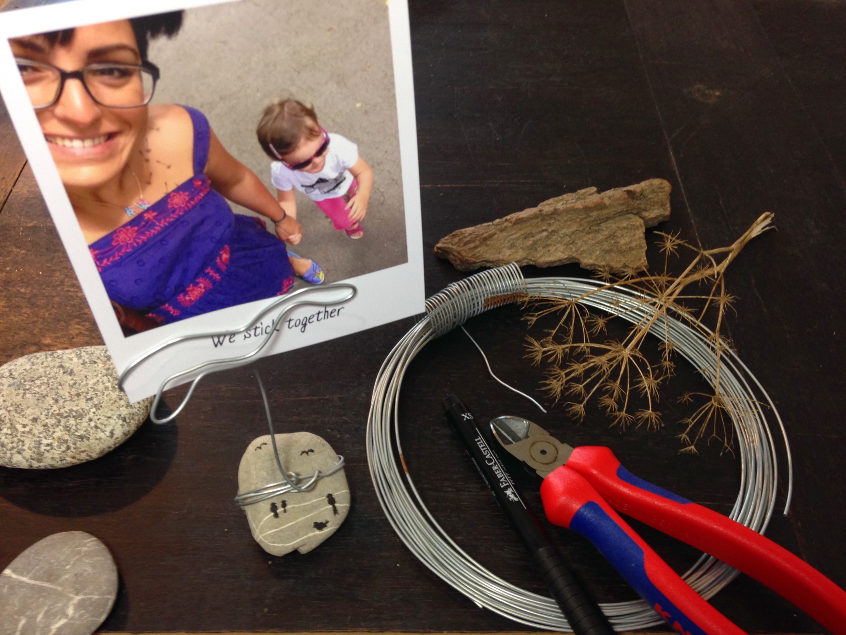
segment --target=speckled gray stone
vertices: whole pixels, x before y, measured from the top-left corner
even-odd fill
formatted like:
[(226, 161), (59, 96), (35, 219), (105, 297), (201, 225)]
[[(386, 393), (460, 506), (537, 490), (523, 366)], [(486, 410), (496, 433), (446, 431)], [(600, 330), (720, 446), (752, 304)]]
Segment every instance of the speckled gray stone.
[(149, 414), (152, 398), (131, 405), (124, 392), (119, 389), (117, 373), (105, 346), (92, 346), (66, 350), (32, 353), (0, 366), (0, 466), (19, 468), (57, 468), (70, 466), (97, 458), (118, 446), (136, 431)]
[[(344, 470), (340, 469), (333, 474), (319, 479), (311, 490), (304, 492), (290, 492), (244, 507), (252, 535), (261, 547), (270, 554), (280, 556), (296, 550), (304, 554), (318, 546), (336, 531), (346, 518), (350, 505), (350, 494)], [(307, 478), (319, 470), (324, 473), (330, 471), (338, 462), (338, 455), (323, 438), (307, 432), (275, 435), (281, 463), (287, 472), (293, 472)], [(274, 458), (270, 435), (256, 438), (248, 447), (240, 462), (238, 476), (239, 493), (244, 493), (283, 480)]]
[(112, 609), (118, 588), (118, 575), (114, 561), (106, 546), (94, 536), (80, 531), (69, 531), (51, 535), (32, 545), (19, 555), (0, 575), (0, 635), (37, 635), (49, 633), (55, 635), (90, 635), (100, 626)]

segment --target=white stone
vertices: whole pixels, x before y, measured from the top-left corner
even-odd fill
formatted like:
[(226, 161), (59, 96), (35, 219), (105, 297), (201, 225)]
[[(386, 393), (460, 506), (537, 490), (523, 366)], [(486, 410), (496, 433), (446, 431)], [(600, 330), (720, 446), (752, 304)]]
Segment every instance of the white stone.
[(0, 465), (15, 468), (60, 468), (82, 463), (99, 457), (121, 444), (138, 429), (148, 416), (152, 398), (131, 405), (124, 392), (119, 389), (117, 373), (105, 346), (93, 346), (66, 350), (32, 353), (0, 366)]
[[(287, 492), (244, 507), (252, 535), (262, 548), (270, 554), (280, 556), (296, 550), (303, 554), (312, 550), (334, 533), (346, 518), (350, 505), (350, 494), (344, 470), (340, 469), (331, 475), (318, 479), (312, 488), (304, 492)], [(306, 432), (275, 435), (280, 460), (286, 472), (299, 474), (304, 482), (318, 470), (326, 474), (338, 463), (339, 457), (328, 443), (320, 437)], [(239, 494), (245, 493), (283, 480), (275, 460), (270, 434), (254, 439), (245, 451), (239, 466), (238, 477)]]
[(79, 531), (55, 533), (26, 548), (0, 575), (0, 635), (15, 635), (49, 633), (55, 635), (90, 635), (101, 625), (113, 607), (118, 587), (118, 575), (114, 560), (105, 545), (92, 535)]

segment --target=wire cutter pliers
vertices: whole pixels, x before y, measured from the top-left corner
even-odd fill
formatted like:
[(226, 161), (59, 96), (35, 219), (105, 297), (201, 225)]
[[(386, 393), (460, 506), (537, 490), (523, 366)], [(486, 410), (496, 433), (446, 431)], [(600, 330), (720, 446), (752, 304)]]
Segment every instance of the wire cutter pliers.
[(651, 607), (655, 609), (675, 630), (684, 633), (743, 633), (740, 629), (709, 604), (661, 559), (618, 514), (617, 510), (709, 554), (765, 584), (834, 633), (846, 633), (846, 592), (803, 560), (755, 531), (721, 514), (666, 491), (635, 476), (623, 467), (609, 448), (597, 446), (573, 447), (559, 441), (538, 425), (522, 417), (502, 416), (491, 420), (491, 428), (496, 439), (505, 450), (531, 467), (544, 479), (540, 491), (546, 517), (551, 523), (573, 529), (588, 539)]

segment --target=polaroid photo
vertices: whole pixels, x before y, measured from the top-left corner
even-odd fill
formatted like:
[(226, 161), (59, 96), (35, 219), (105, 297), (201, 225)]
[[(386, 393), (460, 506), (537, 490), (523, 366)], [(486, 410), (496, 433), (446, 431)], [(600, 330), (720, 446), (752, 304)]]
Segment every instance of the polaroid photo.
[(424, 312), (425, 303), (415, 116), (407, 5), (404, 1), (260, 0), (63, 0), (18, 0), (0, 11), (0, 71), (3, 98), (51, 215), (130, 400), (138, 400), (225, 364), (313, 345)]

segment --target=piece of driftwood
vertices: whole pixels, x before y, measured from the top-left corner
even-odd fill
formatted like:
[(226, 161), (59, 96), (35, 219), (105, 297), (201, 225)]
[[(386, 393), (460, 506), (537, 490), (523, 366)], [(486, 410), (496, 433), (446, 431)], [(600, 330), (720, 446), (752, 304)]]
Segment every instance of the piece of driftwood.
[(616, 272), (641, 271), (647, 266), (645, 228), (670, 219), (670, 184), (664, 179), (650, 179), (634, 185), (613, 189), (599, 193), (594, 186), (547, 200), (534, 207), (482, 224), (458, 230), (441, 239), (433, 249), (437, 256), (449, 260), (458, 270), (467, 271), (485, 267), (494, 267), (512, 263), (547, 267), (574, 262), (587, 269), (608, 268)]

